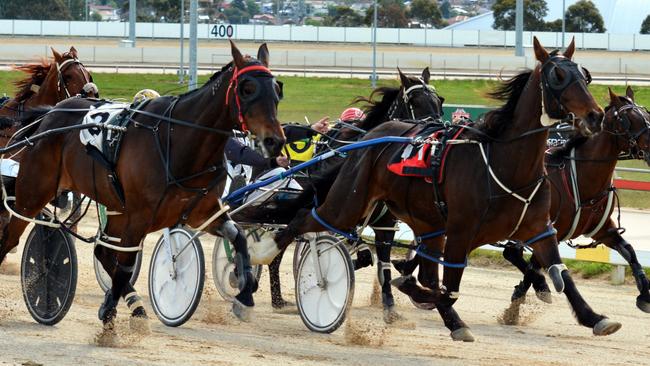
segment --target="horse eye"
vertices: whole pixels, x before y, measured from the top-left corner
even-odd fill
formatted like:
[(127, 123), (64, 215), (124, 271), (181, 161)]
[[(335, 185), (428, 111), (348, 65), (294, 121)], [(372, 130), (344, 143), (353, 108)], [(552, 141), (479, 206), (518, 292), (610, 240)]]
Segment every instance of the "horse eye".
[(243, 96), (249, 96), (255, 93), (256, 88), (254, 84), (250, 82), (246, 82), (242, 85), (241, 92)]

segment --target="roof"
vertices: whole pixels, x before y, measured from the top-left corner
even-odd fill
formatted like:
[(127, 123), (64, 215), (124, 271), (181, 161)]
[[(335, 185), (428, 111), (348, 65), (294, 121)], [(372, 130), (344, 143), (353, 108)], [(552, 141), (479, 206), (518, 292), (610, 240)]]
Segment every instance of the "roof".
[[(592, 0), (602, 15), (608, 33), (628, 34), (633, 33), (639, 33), (643, 21), (650, 13), (650, 0)], [(452, 24), (444, 29), (467, 30), (493, 30), (492, 25), (494, 21), (493, 12), (488, 12), (469, 19), (465, 21)], [(547, 0), (548, 10), (546, 21), (551, 21), (562, 17), (562, 1)], [(579, 0), (566, 0), (566, 6), (567, 8)]]

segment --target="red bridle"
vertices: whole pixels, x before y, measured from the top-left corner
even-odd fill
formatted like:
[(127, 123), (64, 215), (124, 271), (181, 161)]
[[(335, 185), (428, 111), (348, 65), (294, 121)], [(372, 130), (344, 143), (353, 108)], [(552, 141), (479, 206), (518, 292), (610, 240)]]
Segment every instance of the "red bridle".
[(242, 131), (247, 133), (248, 129), (243, 117), (241, 106), (239, 92), (238, 94), (239, 78), (240, 76), (246, 73), (257, 71), (261, 71), (272, 75), (270, 69), (264, 66), (260, 65), (253, 65), (245, 67), (240, 70), (236, 67), (234, 67), (233, 74), (229, 83), (226, 96), (226, 105), (229, 105), (229, 98), (230, 92), (234, 84), (235, 94), (235, 99), (237, 110), (239, 123), (241, 123)]

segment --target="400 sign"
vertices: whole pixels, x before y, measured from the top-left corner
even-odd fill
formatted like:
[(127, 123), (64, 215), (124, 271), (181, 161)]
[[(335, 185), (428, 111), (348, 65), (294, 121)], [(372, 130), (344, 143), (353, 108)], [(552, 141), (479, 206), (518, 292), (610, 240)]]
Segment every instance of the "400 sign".
[(210, 32), (213, 37), (220, 38), (232, 38), (232, 37), (234, 33), (234, 29), (232, 25), (227, 25), (221, 24), (219, 25), (215, 25), (212, 27)]

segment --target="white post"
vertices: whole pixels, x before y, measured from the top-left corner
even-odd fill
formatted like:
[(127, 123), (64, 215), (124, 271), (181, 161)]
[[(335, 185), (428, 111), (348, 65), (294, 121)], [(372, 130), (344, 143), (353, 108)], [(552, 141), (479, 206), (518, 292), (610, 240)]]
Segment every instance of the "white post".
[(372, 88), (376, 88), (377, 81), (376, 64), (376, 54), (377, 32), (377, 25), (378, 0), (374, 0), (373, 22), (372, 37), (373, 59), (373, 68), (371, 78), (371, 84)]
[(198, 12), (198, 0), (190, 0), (190, 42), (189, 47), (190, 51), (189, 56), (189, 80), (188, 89), (191, 90), (197, 88), (197, 34)]
[(516, 36), (516, 45), (515, 56), (524, 56), (523, 43), (523, 0), (516, 0), (516, 22), (515, 26)]
[(179, 82), (180, 84), (184, 83), (184, 10), (185, 0), (181, 0), (180, 26), (180, 67)]
[(625, 271), (626, 267), (622, 265), (615, 265), (611, 273), (611, 283), (616, 285), (620, 285), (624, 283), (625, 277)]
[(135, 47), (136, 37), (136, 0), (129, 0), (129, 38), (131, 42), (131, 47)]

